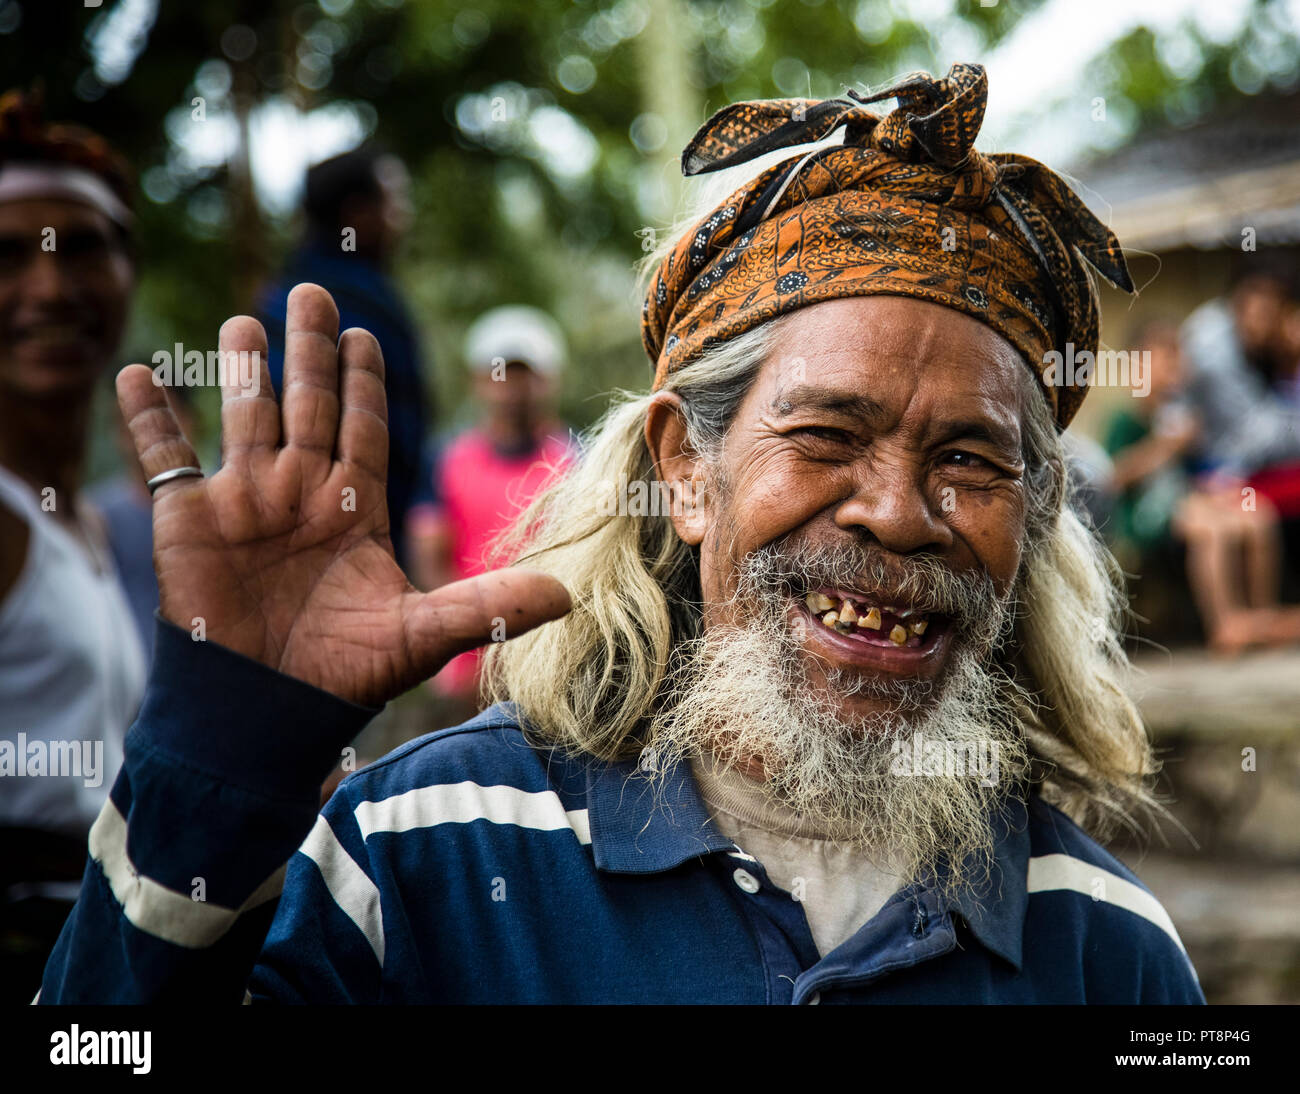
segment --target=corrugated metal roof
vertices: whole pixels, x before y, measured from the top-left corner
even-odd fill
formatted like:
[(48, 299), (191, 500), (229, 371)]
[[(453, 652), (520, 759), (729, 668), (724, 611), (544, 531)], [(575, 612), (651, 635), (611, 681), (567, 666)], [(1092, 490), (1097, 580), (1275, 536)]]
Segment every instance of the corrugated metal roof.
[(1253, 228), (1257, 247), (1300, 243), (1300, 94), (1254, 98), (1224, 113), (1187, 127), (1147, 133), (1119, 151), (1080, 166), (1072, 173), (1082, 198), (1110, 225), (1125, 247), (1157, 251), (1186, 246), (1206, 248), (1241, 248), (1244, 228)]

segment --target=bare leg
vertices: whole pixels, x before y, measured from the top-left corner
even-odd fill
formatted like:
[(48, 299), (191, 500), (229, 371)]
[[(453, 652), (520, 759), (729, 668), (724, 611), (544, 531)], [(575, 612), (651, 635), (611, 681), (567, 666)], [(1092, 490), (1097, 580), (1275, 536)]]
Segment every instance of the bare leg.
[(1268, 632), (1268, 638), (1273, 645), (1288, 645), (1300, 642), (1300, 605), (1287, 605), (1274, 610), (1271, 614), (1272, 620)]
[(1240, 525), (1244, 538), (1244, 581), (1247, 603), (1251, 608), (1271, 608), (1277, 606), (1280, 590), (1282, 549), (1278, 519), (1272, 506), (1261, 506), (1256, 512), (1242, 512)]
[(1234, 569), (1232, 555), (1240, 543), (1224, 526), (1221, 513), (1215, 511), (1214, 503), (1204, 495), (1194, 494), (1186, 498), (1177, 527), (1187, 543), (1187, 569), (1192, 594), (1207, 634), (1212, 644), (1224, 621), (1242, 604), (1233, 582)]

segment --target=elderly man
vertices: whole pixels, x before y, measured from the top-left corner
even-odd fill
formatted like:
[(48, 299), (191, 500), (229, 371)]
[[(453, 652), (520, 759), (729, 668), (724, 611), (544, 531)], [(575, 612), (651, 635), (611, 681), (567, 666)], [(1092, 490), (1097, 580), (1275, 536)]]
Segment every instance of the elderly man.
[[(888, 91), (901, 105), (880, 119), (860, 99), (739, 103), (711, 119), (683, 156), (688, 174), (730, 167), (843, 133), (843, 142), (766, 167), (693, 225), (653, 271), (643, 316), (656, 390), (613, 409), (572, 471), (524, 512), (511, 540), (525, 569), (505, 569), (419, 595), (392, 561), (384, 505), (384, 406), (380, 347), (361, 330), (336, 335), (336, 310), (319, 288), (300, 286), (289, 301), (286, 393), (227, 399), (224, 468), (210, 479), (167, 477), (194, 459), (143, 369), (123, 371), (118, 391), (155, 493), (162, 619), (150, 688), (110, 804), (92, 832), (89, 887), (47, 969), (41, 1001), (192, 999), (377, 1002), (1203, 1002), (1197, 981), (1167, 914), (1075, 821), (1101, 832), (1146, 807), (1151, 757), (1138, 717), (1119, 687), (1115, 572), (1064, 500), (1059, 434), (1085, 392), (1039, 382), (1051, 348), (1096, 346), (1096, 307), (1082, 255), (1120, 285), (1129, 282), (1116, 242), (1046, 167), (1016, 156), (984, 157), (971, 150), (986, 96), (982, 69), (957, 65), (943, 81), (917, 75)], [(487, 641), (495, 705), (468, 723), (415, 741), (346, 780), (317, 817), (315, 787), (375, 706), (425, 677), (455, 652)], [(222, 327), (225, 349), (261, 348), (261, 328), (244, 317)], [(174, 623), (206, 618), (205, 645)]]

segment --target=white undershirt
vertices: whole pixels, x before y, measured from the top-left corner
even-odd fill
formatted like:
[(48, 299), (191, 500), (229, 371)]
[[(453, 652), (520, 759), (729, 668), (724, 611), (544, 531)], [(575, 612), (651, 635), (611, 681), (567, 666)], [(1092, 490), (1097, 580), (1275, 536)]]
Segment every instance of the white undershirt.
[(0, 467), (0, 503), (25, 521), (30, 529), (27, 555), (19, 577), (0, 603), (0, 740), (17, 744), (22, 733), (26, 744), (52, 757), (51, 742), (89, 742), (92, 748), (81, 756), (93, 764), (98, 754), (97, 786), (86, 786), (87, 777), (11, 773), (0, 778), (0, 824), (39, 828), (83, 838), (103, 806), (123, 759), (123, 740), (143, 694), (146, 671), (143, 650), (107, 548), (90, 549), (61, 525), (54, 514), (44, 511), (32, 486)]
[(804, 818), (771, 799), (762, 784), (735, 769), (692, 758), (691, 769), (715, 826), (743, 852), (761, 862), (771, 881), (801, 902), (819, 955), (824, 956), (859, 931), (902, 886), (902, 881), (863, 849), (826, 839)]

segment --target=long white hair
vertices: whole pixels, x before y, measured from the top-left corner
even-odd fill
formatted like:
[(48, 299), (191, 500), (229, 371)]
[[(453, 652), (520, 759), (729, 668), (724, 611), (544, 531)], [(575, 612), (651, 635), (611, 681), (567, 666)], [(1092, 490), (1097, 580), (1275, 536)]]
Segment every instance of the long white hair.
[[(642, 752), (650, 719), (671, 691), (668, 679), (675, 648), (699, 635), (701, 599), (697, 551), (680, 540), (668, 515), (653, 506), (619, 510), (610, 501), (643, 483), (646, 498), (656, 489), (652, 460), (643, 436), (651, 394), (623, 392), (590, 433), (574, 467), (531, 503), (498, 545), (498, 561), (522, 563), (560, 578), (573, 596), (571, 613), (511, 642), (492, 644), (485, 656), (484, 691), (488, 700), (517, 702), (535, 739), (603, 759), (628, 759)], [(1121, 641), (1128, 611), (1121, 570), (1070, 498), (1063, 448), (1036, 378), (1025, 368), (1022, 428), (1028, 507), (1013, 633), (998, 657), (1018, 685), (1017, 714), (1030, 757), (1029, 777), (1041, 794), (1100, 838), (1157, 806), (1149, 786), (1157, 768), (1141, 718), (1123, 685), (1126, 660)], [(719, 345), (671, 375), (663, 388), (682, 398), (689, 446), (706, 457), (718, 450), (740, 404), (775, 342), (783, 316)], [(688, 212), (644, 263), (647, 277), (673, 243), (735, 189), (771, 164), (841, 140), (840, 132), (815, 146), (783, 151), (704, 179)]]

